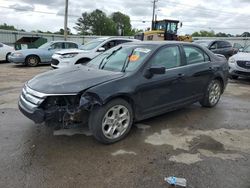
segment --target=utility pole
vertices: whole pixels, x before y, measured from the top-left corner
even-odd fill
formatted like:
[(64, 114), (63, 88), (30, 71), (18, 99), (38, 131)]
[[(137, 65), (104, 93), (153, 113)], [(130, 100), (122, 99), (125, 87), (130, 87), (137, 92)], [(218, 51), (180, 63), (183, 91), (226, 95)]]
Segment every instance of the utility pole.
[(64, 25), (64, 38), (65, 42), (67, 39), (68, 29), (67, 25), (68, 21), (68, 0), (65, 0), (65, 10)]
[(155, 22), (155, 12), (156, 6), (156, 2), (158, 2), (158, 0), (153, 0), (153, 9), (152, 22), (151, 30), (153, 30)]

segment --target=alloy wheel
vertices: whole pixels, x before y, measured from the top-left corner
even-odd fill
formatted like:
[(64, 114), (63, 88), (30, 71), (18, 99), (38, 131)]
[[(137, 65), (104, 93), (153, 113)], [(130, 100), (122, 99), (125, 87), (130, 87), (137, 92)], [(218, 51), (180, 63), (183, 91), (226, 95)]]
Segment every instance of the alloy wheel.
[(125, 133), (129, 126), (131, 119), (129, 111), (125, 106), (121, 105), (117, 105), (112, 107), (106, 112), (106, 113), (102, 121), (102, 130), (105, 137), (109, 139), (115, 139), (120, 137)]

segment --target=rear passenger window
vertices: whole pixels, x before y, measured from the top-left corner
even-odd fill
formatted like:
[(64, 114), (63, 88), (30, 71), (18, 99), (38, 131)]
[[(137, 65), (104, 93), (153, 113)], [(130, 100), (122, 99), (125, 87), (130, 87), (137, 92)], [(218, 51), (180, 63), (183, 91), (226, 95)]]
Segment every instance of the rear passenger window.
[(124, 43), (131, 42), (133, 41), (127, 40), (117, 40), (116, 43), (116, 45), (123, 44)]
[(67, 49), (78, 48), (77, 44), (73, 43), (65, 43), (65, 48)]
[(198, 48), (189, 46), (184, 46), (184, 50), (187, 62), (187, 64), (193, 64), (197, 63), (208, 62), (210, 60), (208, 56), (205, 52)]

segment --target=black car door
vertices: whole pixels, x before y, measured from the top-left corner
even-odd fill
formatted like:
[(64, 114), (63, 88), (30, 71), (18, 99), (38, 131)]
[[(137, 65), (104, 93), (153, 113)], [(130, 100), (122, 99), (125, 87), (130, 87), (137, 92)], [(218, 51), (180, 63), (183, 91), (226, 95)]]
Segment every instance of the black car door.
[(186, 79), (187, 83), (190, 87), (190, 89), (185, 91), (187, 94), (195, 99), (196, 97), (200, 97), (202, 96), (207, 85), (209, 81), (213, 74), (213, 69), (212, 64), (209, 57), (203, 49), (190, 45), (183, 45), (183, 49), (185, 56), (186, 62), (188, 69), (186, 76)]
[(143, 114), (143, 116), (148, 116), (148, 114), (156, 114), (160, 112), (165, 111), (178, 103), (184, 101), (187, 96), (185, 92), (186, 88), (185, 75), (187, 70), (187, 66), (183, 66), (183, 59), (180, 52), (180, 48), (176, 45), (169, 46), (163, 47), (148, 61), (147, 68), (145, 68), (144, 72), (150, 67), (165, 67), (166, 69), (165, 74), (155, 74), (150, 78), (146, 78), (141, 74), (141, 83), (136, 89), (136, 100), (139, 111), (139, 114)]

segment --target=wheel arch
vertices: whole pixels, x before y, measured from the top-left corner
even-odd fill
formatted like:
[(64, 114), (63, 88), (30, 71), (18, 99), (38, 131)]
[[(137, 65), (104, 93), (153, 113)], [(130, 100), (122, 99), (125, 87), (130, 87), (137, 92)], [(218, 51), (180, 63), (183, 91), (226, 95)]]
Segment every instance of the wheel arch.
[(79, 64), (83, 61), (86, 60), (86, 61), (90, 61), (91, 59), (92, 58), (84, 57), (82, 58), (81, 58), (78, 60), (77, 60), (75, 64)]
[(98, 95), (99, 94), (93, 93), (88, 92), (83, 94), (80, 100), (80, 106), (82, 106), (86, 109), (91, 110), (92, 108), (93, 107), (97, 105), (98, 106), (102, 106), (106, 104), (115, 99), (122, 99), (129, 103), (131, 106), (133, 113), (133, 117), (136, 118), (136, 115), (135, 110), (136, 112), (135, 102), (134, 100), (129, 94), (125, 93), (118, 93), (114, 95), (112, 95), (106, 98), (105, 99)]
[(6, 61), (8, 61), (8, 57), (11, 53), (12, 52), (7, 52), (5, 57)]
[(218, 80), (220, 83), (222, 87), (222, 94), (224, 92), (225, 88), (225, 84), (223, 78), (221, 76), (217, 76), (214, 78), (214, 80)]

